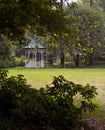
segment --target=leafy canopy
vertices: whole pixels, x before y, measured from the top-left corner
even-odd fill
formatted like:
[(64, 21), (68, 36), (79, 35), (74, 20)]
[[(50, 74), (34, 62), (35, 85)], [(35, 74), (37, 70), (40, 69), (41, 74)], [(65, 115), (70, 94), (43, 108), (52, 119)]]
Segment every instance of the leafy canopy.
[(40, 32), (44, 30), (49, 31), (56, 31), (64, 28), (63, 22), (64, 20), (64, 15), (60, 8), (59, 2), (58, 2), (55, 0), (34, 0), (1, 0), (0, 3), (0, 34), (1, 36), (5, 35), (9, 37), (9, 38), (22, 39), (24, 35), (26, 29), (33, 29), (35, 34), (35, 32), (36, 30)]

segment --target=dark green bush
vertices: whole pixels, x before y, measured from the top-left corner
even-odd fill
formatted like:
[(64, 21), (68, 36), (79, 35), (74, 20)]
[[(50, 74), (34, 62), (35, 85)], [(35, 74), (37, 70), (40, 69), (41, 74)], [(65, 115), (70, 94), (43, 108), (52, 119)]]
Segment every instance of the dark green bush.
[(67, 80), (62, 76), (54, 77), (52, 84), (51, 84), (45, 88), (42, 88), (38, 90), (36, 89), (31, 88), (31, 86), (27, 84), (27, 83), (23, 76), (21, 75), (8, 77), (7, 75), (7, 71), (5, 70), (0, 70), (0, 130), (8, 129), (11, 130), (45, 130), (74, 130), (76, 126), (79, 126), (82, 117), (84, 113), (85, 112), (89, 111), (90, 112), (94, 110), (95, 109), (95, 105), (93, 104), (92, 100), (96, 95), (96, 88), (93, 86), (88, 85), (84, 86), (78, 84), (74, 84), (74, 83)]
[[(51, 111), (53, 116), (51, 116), (52, 118), (49, 117), (49, 119), (53, 125), (51, 126), (55, 126), (56, 129), (61, 130), (67, 129), (69, 130), (70, 128), (74, 129), (75, 126), (79, 124), (82, 117), (85, 111), (85, 114), (87, 111), (91, 112), (95, 110), (96, 105), (92, 103), (92, 100), (95, 96), (97, 94), (96, 89), (94, 86), (90, 86), (88, 83), (86, 86), (83, 86), (79, 84), (74, 84), (74, 83), (67, 80), (62, 76), (57, 76), (59, 77), (54, 77), (54, 80), (51, 85), (46, 88), (47, 94), (49, 98), (50, 96), (50, 100), (48, 99), (49, 102), (51, 99), (50, 106), (52, 106), (52, 111)], [(53, 105), (52, 103), (53, 101)]]

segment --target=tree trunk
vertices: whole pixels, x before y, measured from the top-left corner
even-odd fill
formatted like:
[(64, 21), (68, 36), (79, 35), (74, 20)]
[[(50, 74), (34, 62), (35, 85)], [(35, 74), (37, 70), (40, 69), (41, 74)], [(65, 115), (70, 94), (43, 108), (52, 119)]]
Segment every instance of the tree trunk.
[(89, 59), (88, 63), (89, 65), (93, 65), (93, 53), (91, 54), (89, 54)]
[(60, 54), (59, 52), (60, 56), (60, 65), (63, 69), (64, 67), (65, 58), (64, 49), (64, 44), (62, 38), (62, 33), (60, 33), (59, 38), (59, 50)]
[[(59, 45), (60, 49), (60, 64), (63, 69), (64, 67), (65, 58), (64, 51), (64, 44), (62, 38), (62, 32), (60, 32), (59, 37), (60, 45), (59, 43), (60, 47)], [(61, 11), (63, 11), (63, 0), (61, 0)]]
[(80, 58), (79, 54), (77, 54), (74, 56), (74, 60), (76, 67), (79, 67), (80, 65)]
[(61, 53), (60, 56), (61, 54), (60, 63), (62, 68), (64, 68), (65, 57), (64, 54), (64, 48), (61, 49)]

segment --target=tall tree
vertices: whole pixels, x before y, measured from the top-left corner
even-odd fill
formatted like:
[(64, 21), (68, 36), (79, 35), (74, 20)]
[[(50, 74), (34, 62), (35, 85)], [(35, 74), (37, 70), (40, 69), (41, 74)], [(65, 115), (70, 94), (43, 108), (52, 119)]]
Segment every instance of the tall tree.
[[(60, 55), (60, 61), (61, 67), (64, 67), (65, 56), (64, 55), (64, 42), (62, 37), (63, 33), (62, 35), (63, 32), (60, 31), (59, 34), (59, 41)], [(63, 11), (63, 2), (65, 1), (61, 0), (61, 11)]]
[[(73, 43), (73, 46), (74, 54), (76, 54), (80, 53), (82, 58), (83, 63), (86, 65), (88, 64), (91, 65), (93, 64), (93, 58), (94, 54), (98, 48), (99, 47), (99, 43), (101, 43), (101, 42), (104, 37), (103, 29), (104, 27), (104, 22), (103, 15), (98, 15), (102, 13), (102, 11), (99, 12), (99, 9), (98, 11), (89, 7), (85, 7), (81, 6), (80, 7), (74, 10), (74, 14), (71, 13), (71, 11), (69, 11), (69, 14), (77, 20), (78, 21), (71, 25), (75, 28), (75, 30), (76, 28), (78, 33), (74, 36), (75, 40)], [(78, 57), (79, 59), (79, 57), (78, 54), (75, 60), (77, 62), (78, 60), (77, 66), (79, 63)]]

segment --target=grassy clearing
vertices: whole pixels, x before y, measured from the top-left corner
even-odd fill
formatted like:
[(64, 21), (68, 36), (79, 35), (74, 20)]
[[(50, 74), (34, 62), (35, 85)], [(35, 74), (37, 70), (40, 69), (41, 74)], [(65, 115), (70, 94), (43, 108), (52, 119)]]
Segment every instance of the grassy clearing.
[(98, 94), (97, 99), (96, 101), (99, 106), (99, 108), (93, 113), (91, 114), (105, 121), (105, 68), (85, 68), (87, 69), (82, 68), (76, 69), (77, 68), (67, 69), (47, 69), (34, 69), (18, 68), (10, 68), (9, 71), (9, 76), (12, 75), (23, 74), (27, 80), (29, 84), (36, 88), (45, 87), (47, 83), (48, 84), (52, 82), (53, 76), (57, 76), (62, 75), (67, 79), (74, 82), (75, 83), (77, 83), (85, 85), (88, 83), (97, 87)]

